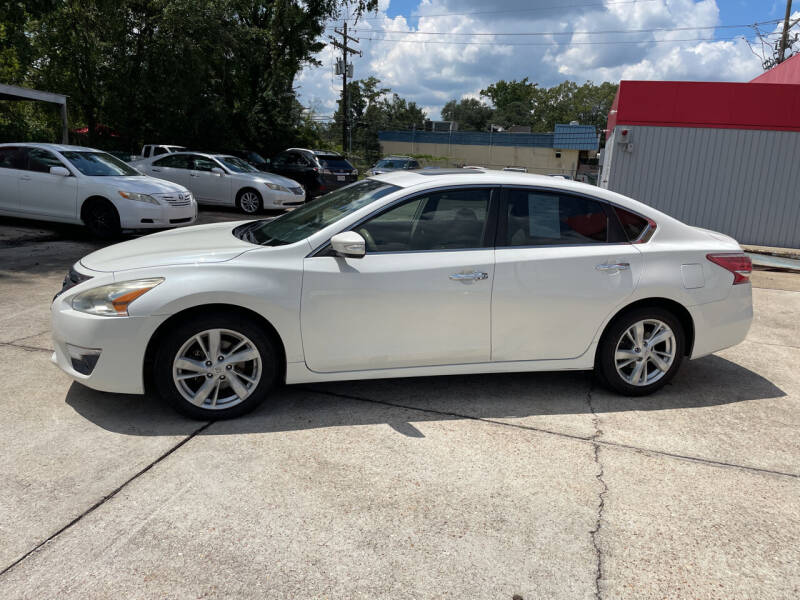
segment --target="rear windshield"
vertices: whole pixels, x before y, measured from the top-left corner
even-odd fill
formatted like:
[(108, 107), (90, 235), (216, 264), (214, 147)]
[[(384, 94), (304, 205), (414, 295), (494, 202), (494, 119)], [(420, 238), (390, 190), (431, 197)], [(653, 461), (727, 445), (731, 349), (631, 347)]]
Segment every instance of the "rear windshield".
[(246, 224), (236, 228), (233, 233), (240, 238), (257, 244), (274, 246), (294, 243), (310, 236), (364, 206), (401, 188), (370, 179), (365, 179), (327, 194), (300, 208), (269, 221), (260, 221)]
[(317, 156), (318, 159), (323, 168), (340, 171), (343, 170), (352, 170), (355, 168), (345, 159), (340, 157), (326, 156)]
[(410, 161), (406, 159), (383, 159), (378, 162), (376, 166), (378, 168), (405, 169), (409, 165)]
[(78, 151), (62, 151), (61, 154), (76, 168), (83, 174), (89, 176), (139, 176), (141, 173), (120, 160), (104, 152)]

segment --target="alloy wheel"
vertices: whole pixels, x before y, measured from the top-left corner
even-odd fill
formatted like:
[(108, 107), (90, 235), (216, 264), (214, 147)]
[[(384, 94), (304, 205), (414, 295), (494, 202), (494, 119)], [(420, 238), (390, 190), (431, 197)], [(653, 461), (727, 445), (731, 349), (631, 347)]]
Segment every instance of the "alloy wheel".
[(256, 213), (259, 209), (260, 204), (260, 200), (256, 192), (246, 191), (240, 196), (240, 205), (243, 211), (244, 212), (250, 214)]
[(677, 345), (675, 335), (671, 328), (664, 322), (656, 319), (645, 319), (635, 323), (625, 330), (616, 345), (614, 359), (616, 370), (620, 377), (629, 384), (640, 387), (650, 385), (661, 379), (669, 370), (675, 360)]
[(195, 406), (213, 410), (227, 409), (243, 402), (257, 388), (262, 372), (261, 356), (255, 344), (248, 338), (240, 333), (227, 329), (210, 329), (198, 333), (186, 341), (178, 351), (173, 362), (172, 373), (174, 383), (183, 398)]

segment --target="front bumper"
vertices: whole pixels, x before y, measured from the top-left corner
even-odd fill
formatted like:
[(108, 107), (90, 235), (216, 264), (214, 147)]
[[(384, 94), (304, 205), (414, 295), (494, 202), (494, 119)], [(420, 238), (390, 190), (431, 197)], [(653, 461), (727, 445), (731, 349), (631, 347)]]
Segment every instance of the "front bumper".
[(730, 293), (724, 300), (693, 306), (688, 308), (693, 320), (695, 329), (694, 344), (691, 355), (692, 360), (735, 345), (743, 341), (747, 335), (753, 319), (752, 292), (752, 287), (750, 283), (732, 286)]
[(123, 210), (119, 210), (121, 229), (161, 229), (174, 227), (187, 226), (193, 224), (197, 217), (198, 210), (196, 202), (192, 202), (185, 206), (172, 206), (161, 204), (157, 205), (142, 203), (137, 203), (135, 208), (128, 206)]
[[(156, 329), (169, 317), (100, 317), (72, 310), (69, 301), (60, 296), (51, 305), (52, 333), (55, 351), (52, 356), (52, 361), (74, 380), (96, 390), (121, 393), (144, 394), (144, 361), (147, 345)], [(100, 349), (100, 353), (95, 366), (88, 375), (74, 369), (67, 344), (84, 348)]]
[(304, 204), (306, 200), (306, 195), (305, 191), (301, 194), (297, 194), (290, 192), (285, 192), (272, 190), (268, 190), (264, 195), (263, 199), (264, 203), (264, 208), (269, 209), (279, 209), (300, 206)]

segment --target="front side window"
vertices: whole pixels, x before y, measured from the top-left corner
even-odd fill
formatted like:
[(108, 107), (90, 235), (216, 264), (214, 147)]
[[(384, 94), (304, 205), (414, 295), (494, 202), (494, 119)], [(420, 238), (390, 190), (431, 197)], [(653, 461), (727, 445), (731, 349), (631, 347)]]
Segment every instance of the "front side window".
[(258, 221), (254, 223), (248, 223), (235, 229), (233, 235), (256, 244), (275, 246), (294, 243), (308, 237), (359, 209), (401, 188), (370, 179), (365, 179), (327, 194), (310, 203), (270, 221)]
[(61, 154), (79, 171), (84, 175), (91, 176), (138, 176), (142, 174), (122, 161), (104, 152), (88, 151), (62, 151)]
[(354, 229), (365, 239), (368, 252), (433, 251), (438, 250), (471, 249), (483, 247), (488, 219), (491, 189), (459, 189), (440, 191), (405, 202), (365, 222)]
[(559, 192), (513, 189), (508, 192), (506, 211), (507, 223), (505, 240), (499, 240), (501, 246), (525, 246), (603, 243), (608, 242), (609, 228), (607, 213), (601, 203), (590, 199)]
[(171, 154), (153, 162), (154, 166), (162, 167), (186, 169), (192, 168), (192, 162), (190, 156), (183, 154)]
[(28, 148), (26, 151), (28, 157), (27, 166), (27, 170), (42, 173), (49, 173), (51, 167), (63, 167), (63, 165), (54, 154), (46, 150), (38, 148)]
[(169, 152), (168, 151), (165, 147), (157, 146), (159, 147), (154, 148), (153, 154), (156, 155), (161, 155)]
[(25, 156), (19, 147), (2, 147), (0, 150), (0, 168), (17, 169), (24, 169), (25, 165)]
[(202, 171), (209, 172), (214, 168), (220, 168), (220, 165), (213, 160), (209, 158), (196, 155), (192, 157), (193, 165), (194, 170), (198, 171)]

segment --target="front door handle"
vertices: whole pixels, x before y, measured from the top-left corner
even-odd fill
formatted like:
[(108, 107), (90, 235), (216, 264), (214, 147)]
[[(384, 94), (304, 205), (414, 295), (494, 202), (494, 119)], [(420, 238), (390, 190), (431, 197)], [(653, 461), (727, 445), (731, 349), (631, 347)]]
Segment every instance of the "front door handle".
[(454, 273), (449, 275), (449, 279), (454, 280), (460, 281), (469, 280), (484, 280), (488, 278), (488, 273), (484, 272), (474, 271), (470, 273)]
[(31, 179), (31, 177), (26, 175), (23, 175), (19, 177), (20, 182), (21, 181), (30, 181)]
[(161, 172), (161, 169), (156, 167), (151, 167), (151, 171), (154, 172)]
[(194, 177), (198, 177), (199, 175), (198, 173), (194, 172), (190, 172), (190, 176)]
[(596, 270), (603, 271), (613, 271), (626, 270), (630, 269), (630, 263), (624, 262), (617, 263), (607, 263), (596, 265)]

